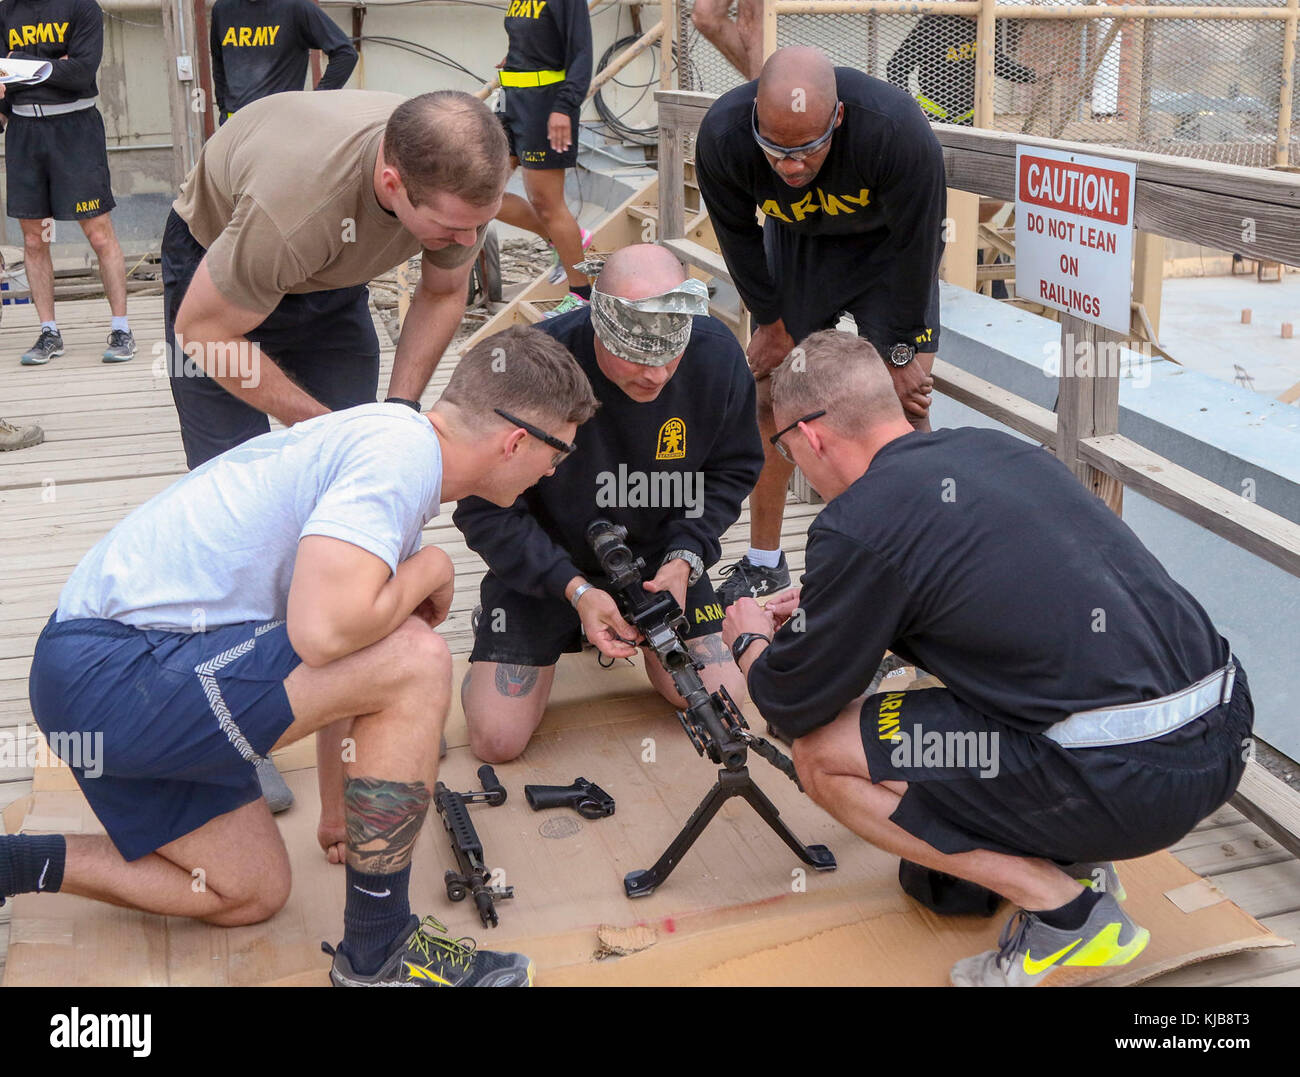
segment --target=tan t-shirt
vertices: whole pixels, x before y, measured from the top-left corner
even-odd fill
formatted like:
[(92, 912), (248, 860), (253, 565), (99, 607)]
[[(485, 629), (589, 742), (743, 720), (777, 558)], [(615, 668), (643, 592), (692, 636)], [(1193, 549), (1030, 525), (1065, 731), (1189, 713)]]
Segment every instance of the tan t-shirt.
[[(364, 284), (421, 251), (420, 242), (376, 201), (372, 174), (388, 117), (406, 98), (397, 94), (350, 89), (327, 92), (291, 92), (272, 95), (243, 107), (208, 141), (173, 205), (207, 253), (208, 269), (218, 290), (230, 301), (252, 311), (270, 313), (284, 294), (300, 294)], [(456, 244), (422, 252), (426, 261), (439, 268), (451, 269), (470, 261), (482, 246), (485, 224), (474, 248)]]

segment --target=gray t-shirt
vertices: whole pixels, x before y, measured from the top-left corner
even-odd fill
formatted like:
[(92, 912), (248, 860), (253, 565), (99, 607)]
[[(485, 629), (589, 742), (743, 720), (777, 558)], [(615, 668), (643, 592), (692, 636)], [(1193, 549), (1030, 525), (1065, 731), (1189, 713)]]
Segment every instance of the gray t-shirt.
[(402, 404), (370, 404), (336, 412), (260, 436), (215, 457), (134, 511), (84, 556), (61, 593), (56, 619), (103, 618), (142, 628), (190, 632), (248, 621), (265, 622), (284, 618), (299, 539), (310, 534), (342, 539), (384, 560), (391, 571), (420, 548), (421, 528), (439, 512), (442, 465), (439, 441), (430, 421)]

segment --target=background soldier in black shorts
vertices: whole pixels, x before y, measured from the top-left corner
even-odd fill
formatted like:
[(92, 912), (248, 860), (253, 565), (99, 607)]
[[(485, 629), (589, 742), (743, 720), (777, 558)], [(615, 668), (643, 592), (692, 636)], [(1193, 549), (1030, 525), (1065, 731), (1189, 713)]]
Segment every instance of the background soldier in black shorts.
[[(1150, 938), (1119, 905), (1126, 897), (1113, 864), (1168, 848), (1229, 799), (1243, 774), (1254, 714), (1244, 672), (1206, 613), (1120, 520), (1051, 454), (1002, 432), (964, 428), (927, 433), (912, 430), (872, 347), (852, 335), (827, 331), (803, 340), (803, 368), (789, 361), (772, 376), (780, 443), (819, 490), (831, 499), (810, 529), (803, 587), (766, 603), (742, 599), (728, 611), (724, 632), (761, 714), (793, 740), (793, 759), (808, 795), (867, 841), (918, 865), (984, 886), (1019, 906), (997, 949), (957, 962), (951, 976), (956, 986), (1037, 986), (1064, 968), (1127, 964)], [(944, 687), (865, 695), (886, 649), (939, 677)], [(783, 628), (798, 607), (803, 617)]]
[[(768, 438), (774, 432), (766, 377), (805, 334), (834, 326), (843, 310), (853, 314), (858, 330), (886, 360), (900, 400), (914, 423), (927, 430), (932, 369), (939, 333), (938, 268), (943, 249), (941, 233), (946, 197), (942, 150), (917, 104), (902, 90), (850, 68), (836, 68), (815, 48), (778, 49), (767, 61), (760, 79), (730, 91), (713, 104), (700, 127), (696, 150), (697, 176), (728, 269), (757, 326), (748, 348), (749, 364), (758, 382), (759, 427)], [(727, 604), (744, 594), (769, 594), (790, 584), (779, 536), (791, 466), (771, 449), (751, 501), (751, 551), (734, 566), (719, 592)], [(766, 215), (762, 230), (755, 223), (755, 207)]]
[(342, 89), (357, 63), (357, 52), (340, 27), (311, 0), (217, 0), (211, 11), (210, 43), (214, 93), (221, 123), (242, 106), (273, 93), (304, 90), (311, 48), (320, 49), (328, 56), (328, 64), (315, 90)]
[(94, 0), (9, 0), (0, 7), (0, 38), (9, 57), (53, 62), (52, 74), (40, 84), (0, 86), (0, 111), (6, 118), (7, 213), (20, 221), (24, 242), (26, 274), (42, 328), (36, 344), (20, 358), (23, 365), (41, 365), (63, 353), (64, 345), (55, 320), (53, 273), (49, 244), (53, 236), (53, 220), (78, 221), (98, 258), (100, 274), (113, 317), (103, 362), (121, 362), (134, 358), (137, 346), (128, 326), (124, 259), (108, 213), (116, 205), (111, 191), (103, 119), (95, 104), (97, 71), (103, 53), (102, 11)]
[[(559, 654), (580, 650), (581, 633), (610, 658), (631, 657), (638, 634), (620, 615), (614, 598), (600, 587), (599, 566), (585, 539), (586, 528), (598, 516), (627, 527), (629, 547), (648, 565), (647, 590), (671, 591), (688, 620), (687, 647), (702, 665), (701, 677), (711, 692), (724, 683), (733, 694), (744, 687), (719, 636), (723, 612), (705, 570), (720, 556), (719, 536), (734, 521), (761, 468), (752, 383), (735, 337), (707, 313), (707, 293), (667, 250), (651, 245), (631, 245), (612, 254), (597, 282), (591, 305), (537, 326), (569, 348), (591, 381), (601, 409), (579, 429), (573, 454), (507, 509), (473, 497), (461, 501), (452, 519), (489, 567), (480, 588), (481, 613), (462, 695), (473, 750), (483, 761), (503, 762), (520, 755), (544, 714)], [(670, 678), (652, 657), (645, 663), (652, 685), (677, 706), (683, 705)], [(641, 496), (655, 489), (679, 491), (680, 499)]]
[(570, 294), (550, 314), (558, 317), (590, 299), (589, 279), (575, 268), (592, 236), (579, 227), (564, 198), (565, 171), (577, 163), (579, 113), (590, 83), (592, 64), (591, 26), (586, 0), (510, 0), (504, 20), (510, 47), (500, 71), (502, 105), (499, 114), (509, 140), (512, 167), (523, 164), (526, 200), (510, 193), (504, 196), (498, 219), (548, 239), (557, 255), (550, 277), (553, 284), (568, 279)]

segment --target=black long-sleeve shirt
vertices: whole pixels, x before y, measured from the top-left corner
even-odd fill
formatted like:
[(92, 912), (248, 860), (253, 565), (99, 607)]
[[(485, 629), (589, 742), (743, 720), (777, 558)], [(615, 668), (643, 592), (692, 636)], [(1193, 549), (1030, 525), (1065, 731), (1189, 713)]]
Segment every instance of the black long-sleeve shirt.
[(740, 295), (760, 326), (781, 318), (781, 280), (774, 280), (766, 264), (762, 232), (754, 217), (755, 206), (768, 217), (767, 225), (815, 237), (860, 237), (860, 243), (827, 243), (824, 256), (800, 270), (824, 278), (838, 294), (846, 281), (862, 281), (862, 292), (888, 287), (893, 324), (887, 327), (895, 340), (929, 340), (926, 311), (942, 253), (942, 224), (946, 202), (945, 173), (941, 148), (915, 100), (896, 87), (847, 67), (834, 69), (844, 114), (820, 171), (807, 188), (790, 188), (770, 165), (752, 136), (751, 117), (757, 83), (752, 82), (731, 90), (712, 105), (700, 127), (696, 144), (697, 178), (725, 260)]
[(212, 54), (214, 91), (218, 106), (223, 115), (270, 94), (304, 89), (311, 48), (323, 50), (329, 61), (316, 89), (325, 90), (343, 88), (357, 62), (357, 52), (343, 32), (312, 0), (217, 0), (211, 11), (210, 49)]
[[(656, 573), (663, 555), (676, 548), (691, 550), (710, 566), (720, 557), (719, 537), (738, 517), (743, 499), (750, 493), (762, 468), (763, 456), (756, 420), (754, 383), (736, 338), (714, 317), (695, 317), (691, 339), (677, 370), (653, 402), (635, 402), (602, 374), (596, 361), (589, 310), (583, 309), (537, 325), (569, 349), (588, 376), (601, 408), (576, 431), (576, 451), (507, 509), (475, 497), (460, 500), (452, 520), (494, 574), (513, 590), (536, 597), (562, 597), (567, 583), (579, 574), (599, 579), (599, 566), (584, 537), (588, 525), (599, 516), (627, 527), (630, 550), (646, 559), (649, 576)], [(651, 478), (665, 477), (659, 489), (683, 492), (678, 504), (640, 505), (634, 473)], [(645, 484), (646, 500), (665, 501)]]
[(905, 435), (881, 448), (864, 475), (826, 506), (810, 528), (801, 601), (803, 632), (784, 625), (748, 671), (750, 696), (766, 719), (795, 738), (829, 722), (868, 686), (887, 648), (935, 675), (963, 702), (1014, 727), (1034, 732), (1079, 711), (1153, 699), (1183, 689), (1227, 663), (1230, 649), (1197, 601), (1174, 581), (1130, 529), (1048, 452), (998, 431), (961, 428)]
[(509, 49), (503, 70), (524, 72), (566, 70), (566, 77), (556, 92), (554, 107), (556, 111), (572, 111), (581, 107), (590, 85), (592, 70), (592, 38), (590, 20), (586, 0), (511, 0), (504, 21), (509, 40)]
[[(918, 69), (919, 94), (936, 104), (947, 115), (935, 117), (948, 122), (962, 122), (973, 109), (977, 43), (975, 18), (949, 15), (926, 15), (919, 20), (891, 57), (887, 66), (887, 79), (904, 90), (908, 90), (908, 76), (913, 69)], [(1020, 83), (1035, 82), (1035, 71), (1014, 61), (999, 49), (995, 53), (994, 73), (997, 77)]]
[(95, 0), (5, 0), (0, 6), (0, 38), (4, 43), (4, 54), (19, 59), (52, 61), (52, 72), (46, 80), (36, 85), (9, 84), (0, 105), (0, 112), (8, 115), (13, 104), (62, 104), (97, 96), (96, 74), (102, 58), (103, 44), (103, 14)]

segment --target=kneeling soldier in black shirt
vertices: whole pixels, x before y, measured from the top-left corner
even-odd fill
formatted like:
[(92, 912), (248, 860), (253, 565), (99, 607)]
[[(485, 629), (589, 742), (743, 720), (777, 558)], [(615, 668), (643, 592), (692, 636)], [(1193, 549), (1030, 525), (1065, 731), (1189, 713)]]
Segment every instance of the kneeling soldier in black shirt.
[[(1125, 896), (1111, 861), (1153, 854), (1177, 841), (1231, 796), (1241, 778), (1254, 713), (1244, 672), (1206, 614), (1127, 527), (1046, 451), (1001, 432), (971, 429), (913, 432), (874, 349), (862, 340), (828, 330), (811, 336), (772, 378), (778, 443), (830, 502), (809, 530), (803, 591), (778, 595), (763, 608), (746, 597), (728, 610), (724, 632), (761, 714), (793, 740), (793, 758), (808, 795), (866, 840), (909, 861), (986, 887), (1020, 906), (995, 950), (956, 963), (951, 980), (958, 986), (1036, 985), (1071, 966), (1125, 965), (1140, 953), (1150, 937), (1120, 907)], [(864, 695), (886, 649), (938, 676), (945, 687)]]
[[(603, 654), (612, 658), (633, 656), (639, 633), (621, 617), (613, 597), (600, 587), (599, 565), (585, 539), (586, 528), (596, 517), (627, 527), (629, 548), (648, 565), (647, 591), (670, 591), (688, 619), (687, 648), (704, 666), (700, 675), (711, 692), (724, 683), (738, 701), (744, 685), (719, 635), (724, 613), (705, 570), (720, 556), (719, 536), (735, 521), (763, 462), (754, 410), (754, 385), (738, 342), (720, 322), (708, 316), (704, 284), (689, 279), (672, 254), (651, 244), (621, 248), (607, 261), (593, 291), (592, 304), (536, 326), (568, 347), (588, 376), (601, 408), (578, 432), (573, 455), (557, 457), (556, 470), (505, 510), (476, 497), (461, 501), (452, 519), (490, 568), (480, 587), (481, 611), (462, 697), (474, 753), (486, 762), (503, 762), (520, 755), (543, 716), (560, 653), (581, 650), (580, 628)], [(652, 685), (677, 706), (683, 706), (669, 676), (652, 657), (645, 665)]]

